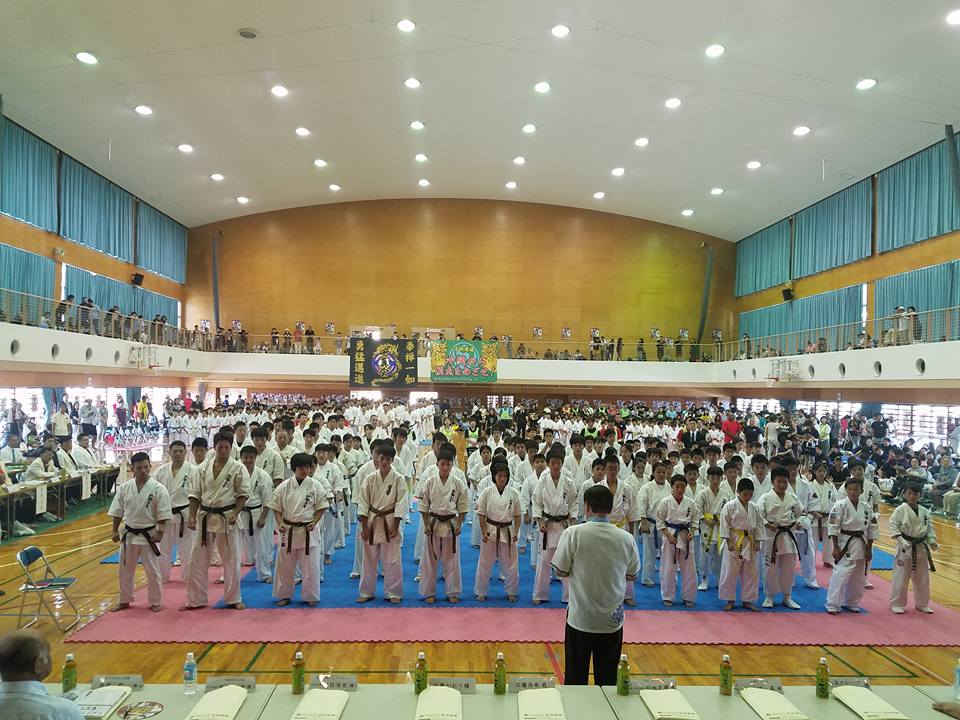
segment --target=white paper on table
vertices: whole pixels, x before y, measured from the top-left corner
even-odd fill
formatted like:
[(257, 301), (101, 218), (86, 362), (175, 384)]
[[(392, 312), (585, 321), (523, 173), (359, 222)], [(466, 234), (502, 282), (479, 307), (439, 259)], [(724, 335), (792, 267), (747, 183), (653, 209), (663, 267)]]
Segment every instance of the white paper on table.
[(661, 690), (641, 690), (639, 694), (653, 716), (654, 720), (700, 720), (699, 716), (679, 690), (673, 688)]
[(565, 715), (559, 690), (555, 688), (524, 690), (518, 693), (518, 712), (520, 720), (565, 720)]
[(44, 484), (37, 487), (35, 493), (35, 514), (39, 515), (47, 512), (47, 486)]
[(763, 720), (809, 720), (808, 716), (801, 711), (788, 699), (781, 692), (759, 688), (745, 688), (740, 693), (743, 698)]
[(99, 688), (82, 691), (74, 701), (85, 718), (92, 720), (98, 720), (109, 717), (118, 706), (131, 692), (131, 688), (126, 686), (107, 686)]
[(908, 720), (908, 717), (867, 688), (855, 686), (843, 686), (836, 688), (832, 691), (835, 698), (847, 706), (865, 720)]
[(418, 697), (418, 701), (415, 716), (416, 720), (462, 720), (462, 697), (460, 692), (456, 689), (439, 686), (430, 686), (423, 690)]
[(88, 471), (81, 476), (81, 500), (87, 500), (91, 495), (91, 476)]
[(247, 689), (234, 685), (229, 685), (206, 693), (187, 716), (185, 720), (233, 720), (238, 713), (247, 695)]
[(294, 712), (291, 720), (339, 720), (349, 698), (349, 693), (340, 690), (312, 689), (307, 691)]

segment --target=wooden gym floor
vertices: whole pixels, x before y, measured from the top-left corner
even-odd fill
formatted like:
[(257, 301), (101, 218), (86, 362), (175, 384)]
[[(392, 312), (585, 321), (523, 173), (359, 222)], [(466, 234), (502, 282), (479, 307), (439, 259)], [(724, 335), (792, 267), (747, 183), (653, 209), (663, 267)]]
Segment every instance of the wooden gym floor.
[[(254, 673), (260, 682), (287, 683), (293, 652), (303, 650), (309, 672), (355, 672), (362, 683), (404, 682), (418, 651), (426, 651), (433, 673), (474, 675), (480, 682), (489, 682), (495, 652), (504, 651), (510, 672), (525, 675), (562, 675), (563, 644), (537, 643), (345, 643), (296, 645), (289, 643), (120, 643), (78, 644), (66, 642), (51, 620), (42, 618), (36, 626), (49, 640), (53, 649), (54, 672), (49, 681), (59, 681), (59, 668), (67, 651), (75, 654), (84, 680), (94, 672), (141, 673), (147, 683), (179, 683), (186, 651), (192, 651), (198, 659), (201, 677), (209, 673)], [(868, 676), (877, 684), (950, 684), (960, 647), (720, 646), (697, 645), (693, 637), (689, 645), (626, 645), (633, 673), (641, 675), (671, 675), (683, 684), (706, 685), (715, 683), (720, 655), (730, 653), (737, 674), (780, 676), (789, 684), (811, 684), (818, 658), (827, 655), (833, 675)], [(45, 551), (59, 574), (78, 577), (79, 581), (71, 595), (82, 615), (81, 623), (89, 623), (116, 603), (117, 566), (98, 562), (116, 549), (110, 538), (110, 520), (101, 512), (53, 526), (32, 538), (23, 538), (0, 545), (0, 586), (7, 594), (0, 598), (0, 633), (15, 629), (20, 599), (17, 589), (21, 580), (14, 553), (27, 545), (36, 544)], [(951, 520), (935, 519), (941, 550), (935, 557), (938, 570), (932, 581), (932, 601), (960, 610), (960, 532)], [(890, 550), (890, 537), (882, 537), (880, 547)], [(886, 529), (887, 508), (880, 526)], [(815, 623), (818, 616), (802, 616)]]

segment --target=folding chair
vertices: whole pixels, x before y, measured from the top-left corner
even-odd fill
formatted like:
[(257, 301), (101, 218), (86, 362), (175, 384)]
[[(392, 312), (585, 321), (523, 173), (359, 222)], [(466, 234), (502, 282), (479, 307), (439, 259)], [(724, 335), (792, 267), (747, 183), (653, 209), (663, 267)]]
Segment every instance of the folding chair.
[[(77, 624), (80, 618), (78, 610), (67, 594), (67, 589), (76, 583), (77, 578), (57, 576), (41, 549), (35, 546), (30, 546), (17, 553), (17, 560), (24, 573), (26, 581), (20, 588), (21, 602), (17, 625), (20, 630), (27, 594), (36, 593), (37, 604), (33, 619), (22, 627), (29, 627), (39, 621), (41, 606), (54, 621), (61, 632), (65, 632)], [(44, 593), (60, 593), (69, 605), (76, 617), (69, 625), (62, 625), (59, 617), (53, 606), (44, 598)], [(43, 565), (43, 576), (37, 579), (31, 574), (30, 567), (41, 561)]]

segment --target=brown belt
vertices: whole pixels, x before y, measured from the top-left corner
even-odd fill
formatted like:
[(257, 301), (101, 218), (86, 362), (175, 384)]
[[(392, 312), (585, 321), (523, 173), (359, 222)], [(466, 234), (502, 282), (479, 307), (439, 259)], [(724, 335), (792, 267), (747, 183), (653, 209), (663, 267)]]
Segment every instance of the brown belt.
[[(312, 523), (308, 522), (291, 522), (284, 518), (283, 522), (287, 529), (287, 546), (286, 551), (289, 555), (292, 549), (293, 535), (294, 529), (301, 527), (306, 528)], [(310, 535), (309, 531), (305, 533), (305, 554), (310, 555)]]
[(457, 534), (454, 527), (453, 521), (458, 515), (443, 515), (434, 513), (430, 513), (430, 539), (431, 553), (434, 559), (438, 559), (435, 551), (433, 531), (437, 523), (447, 524), (451, 531), (453, 546), (453, 554), (457, 553)]
[[(156, 543), (150, 534), (150, 530), (155, 530), (156, 526), (152, 526), (144, 528), (135, 528), (126, 526), (122, 541), (125, 549), (128, 535), (132, 534), (141, 536), (145, 538), (156, 556), (161, 556), (161, 553)], [(126, 553), (124, 556), (124, 562), (126, 559)]]
[(512, 556), (512, 542), (513, 544), (512, 530), (513, 522), (505, 522), (501, 523), (487, 519), (486, 522), (496, 527), (497, 528), (496, 537), (496, 551), (498, 559), (499, 557), (499, 547), (501, 540), (501, 534), (505, 532), (508, 545), (508, 553)]
[(395, 514), (396, 506), (385, 509), (379, 509), (371, 506), (369, 510), (373, 517), (369, 529), (369, 535), (368, 544), (374, 545), (375, 527), (376, 522), (379, 518), (383, 524), (386, 538), (389, 542), (389, 524), (387, 518)]

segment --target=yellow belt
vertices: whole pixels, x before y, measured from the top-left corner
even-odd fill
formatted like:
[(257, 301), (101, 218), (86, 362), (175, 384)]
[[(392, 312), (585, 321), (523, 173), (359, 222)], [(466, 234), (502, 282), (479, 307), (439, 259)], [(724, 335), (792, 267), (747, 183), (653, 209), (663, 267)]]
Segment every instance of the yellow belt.
[(709, 532), (705, 544), (705, 549), (715, 542), (719, 545), (719, 532), (718, 534), (719, 526), (719, 516), (711, 513), (704, 513), (703, 519), (711, 521), (715, 524), (709, 527)]
[(744, 542), (749, 540), (751, 550), (755, 552), (756, 550), (756, 543), (751, 534), (743, 530), (736, 530), (737, 534), (737, 539), (735, 545), (738, 555), (742, 558)]

